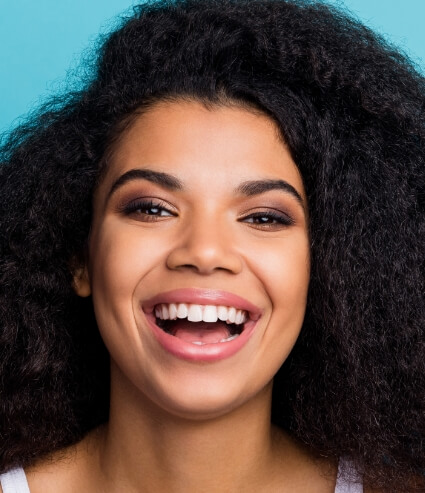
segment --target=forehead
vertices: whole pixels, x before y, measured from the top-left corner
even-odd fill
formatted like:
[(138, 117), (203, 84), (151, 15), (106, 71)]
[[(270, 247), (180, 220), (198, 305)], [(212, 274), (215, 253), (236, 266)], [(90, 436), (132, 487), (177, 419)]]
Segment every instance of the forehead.
[(207, 107), (198, 101), (158, 102), (146, 111), (134, 117), (131, 123), (114, 145), (109, 159), (105, 182), (111, 182), (130, 169), (145, 167), (154, 168), (160, 171), (177, 175), (183, 181), (189, 182), (215, 179), (219, 178), (227, 182), (263, 178), (282, 178), (290, 181), (303, 191), (302, 179), (276, 124), (272, 119), (258, 111), (236, 106), (217, 106)]

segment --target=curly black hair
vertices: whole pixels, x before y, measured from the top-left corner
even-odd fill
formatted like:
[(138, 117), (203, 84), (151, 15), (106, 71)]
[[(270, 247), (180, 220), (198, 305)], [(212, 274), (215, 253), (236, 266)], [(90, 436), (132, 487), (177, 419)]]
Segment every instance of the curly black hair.
[(275, 378), (272, 420), (325, 457), (350, 457), (366, 483), (390, 491), (425, 491), (425, 315), (424, 288), (425, 184), (424, 79), (406, 58), (357, 21), (320, 1), (274, 0), (176, 0), (142, 4), (102, 44), (91, 78), (82, 90), (53, 100), (3, 141), (0, 156), (0, 458), (0, 470), (29, 465), (43, 455), (78, 441), (90, 430), (108, 419), (109, 358), (99, 335), (90, 299), (78, 298), (72, 288), (72, 272), (83, 260), (90, 228), (92, 194), (107, 163), (108, 150), (130, 122), (132, 115), (163, 99), (190, 98), (208, 105), (239, 104), (258, 108), (276, 121), (304, 180), (309, 206), (312, 267), (306, 318), (297, 345)]

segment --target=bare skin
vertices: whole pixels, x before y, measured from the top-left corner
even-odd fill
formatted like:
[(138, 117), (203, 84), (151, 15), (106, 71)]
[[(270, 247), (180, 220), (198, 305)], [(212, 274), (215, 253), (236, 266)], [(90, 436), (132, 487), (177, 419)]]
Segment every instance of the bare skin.
[(31, 493), (76, 493), (80, 491), (118, 493), (164, 492), (178, 493), (207, 491), (213, 493), (263, 492), (300, 493), (331, 493), (335, 489), (336, 464), (317, 460), (305, 449), (281, 431), (270, 427), (268, 416), (261, 420), (257, 415), (246, 422), (247, 415), (262, 405), (260, 395), (257, 403), (252, 402), (249, 409), (239, 409), (233, 416), (202, 423), (195, 423), (177, 419), (165, 419), (154, 412), (149, 421), (140, 422), (139, 435), (135, 433), (134, 422), (130, 426), (124, 422), (125, 416), (116, 425), (124, 434), (116, 434), (110, 425), (93, 433), (79, 444), (43, 463), (27, 472)]
[[(294, 345), (302, 325), (309, 281), (309, 249), (307, 204), (300, 174), (274, 124), (263, 114), (235, 107), (207, 109), (197, 102), (160, 103), (139, 117), (116, 145), (106, 176), (96, 192), (88, 264), (75, 275), (75, 289), (80, 296), (92, 295), (100, 331), (111, 355), (111, 401), (109, 422), (86, 437), (82, 442), (45, 460), (26, 471), (31, 493), (116, 493), (199, 493), (277, 492), (286, 493), (332, 493), (335, 488), (337, 463), (320, 459), (270, 422), (272, 378)], [(224, 289), (258, 306), (261, 315), (251, 338), (236, 354), (209, 362), (185, 359), (164, 349), (153, 336), (142, 307), (146, 300), (166, 290), (183, 288)], [(168, 174), (183, 184), (178, 190), (139, 177), (114, 187), (121, 176), (135, 168)], [(288, 184), (249, 195), (240, 192), (244, 183), (269, 181)], [(126, 205), (142, 198), (156, 201), (129, 211)]]

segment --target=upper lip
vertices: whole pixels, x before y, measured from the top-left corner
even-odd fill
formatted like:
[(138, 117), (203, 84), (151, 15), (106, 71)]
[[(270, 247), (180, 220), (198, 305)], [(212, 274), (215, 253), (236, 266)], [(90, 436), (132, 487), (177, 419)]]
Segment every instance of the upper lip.
[(251, 302), (233, 293), (220, 290), (212, 289), (186, 288), (181, 288), (158, 294), (142, 303), (142, 308), (145, 313), (151, 313), (156, 305), (163, 303), (180, 303), (223, 306), (234, 307), (240, 310), (244, 310), (248, 312), (251, 319), (256, 320), (261, 316), (262, 310)]

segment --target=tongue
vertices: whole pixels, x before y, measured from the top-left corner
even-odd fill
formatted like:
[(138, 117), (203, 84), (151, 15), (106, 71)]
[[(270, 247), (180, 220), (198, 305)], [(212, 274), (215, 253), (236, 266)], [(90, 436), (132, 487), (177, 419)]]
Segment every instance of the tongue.
[(218, 321), (214, 323), (202, 322), (190, 322), (186, 320), (175, 320), (171, 333), (174, 336), (187, 342), (216, 343), (231, 336), (231, 334), (226, 323)]

